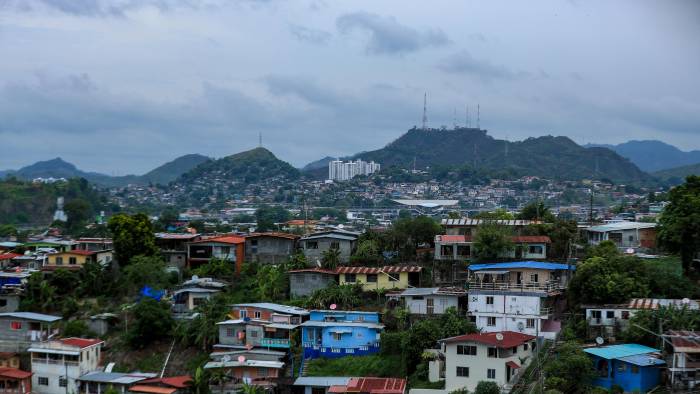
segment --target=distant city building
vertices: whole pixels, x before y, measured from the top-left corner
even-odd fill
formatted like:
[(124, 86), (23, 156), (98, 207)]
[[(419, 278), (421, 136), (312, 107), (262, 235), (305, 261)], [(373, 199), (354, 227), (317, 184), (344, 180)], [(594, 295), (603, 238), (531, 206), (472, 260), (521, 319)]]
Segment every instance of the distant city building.
[(370, 175), (381, 170), (381, 165), (373, 161), (367, 162), (359, 159), (356, 161), (352, 161), (344, 162), (340, 160), (337, 160), (329, 162), (329, 180), (345, 181), (359, 175)]

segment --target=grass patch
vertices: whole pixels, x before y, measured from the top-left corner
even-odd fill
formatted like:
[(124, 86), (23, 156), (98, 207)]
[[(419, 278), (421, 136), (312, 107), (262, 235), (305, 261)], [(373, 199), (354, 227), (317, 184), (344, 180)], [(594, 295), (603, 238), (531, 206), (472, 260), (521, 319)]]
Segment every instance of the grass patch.
[(401, 361), (401, 356), (397, 355), (371, 355), (369, 356), (350, 356), (334, 359), (321, 358), (307, 361), (307, 376), (355, 376), (378, 377), (404, 377), (405, 371)]

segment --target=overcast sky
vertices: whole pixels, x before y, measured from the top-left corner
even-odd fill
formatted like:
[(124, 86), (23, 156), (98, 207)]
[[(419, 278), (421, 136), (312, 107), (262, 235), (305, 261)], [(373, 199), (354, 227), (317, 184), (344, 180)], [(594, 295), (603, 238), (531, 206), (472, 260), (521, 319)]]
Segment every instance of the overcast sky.
[(492, 136), (514, 140), (543, 135), (566, 135), (580, 143), (617, 143), (632, 139), (660, 139), (686, 150), (700, 148), (700, 1), (490, 1), (180, 0), (0, 0), (0, 169), (14, 168), (59, 156), (86, 170), (113, 174), (142, 173), (180, 155), (195, 152), (218, 158), (257, 146), (260, 132), (265, 146), (282, 159), (298, 166), (327, 155), (336, 156), (380, 148), (421, 122), (424, 91), (428, 94), (428, 124), (433, 127), (453, 124), (455, 107), (459, 125), (465, 123), (465, 106), (481, 105), (481, 124)]

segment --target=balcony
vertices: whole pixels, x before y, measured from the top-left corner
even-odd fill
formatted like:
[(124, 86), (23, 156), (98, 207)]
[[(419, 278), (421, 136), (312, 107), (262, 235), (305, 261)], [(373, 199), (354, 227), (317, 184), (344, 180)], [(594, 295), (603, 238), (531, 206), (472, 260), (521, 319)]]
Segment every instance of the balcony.
[(600, 318), (590, 317), (589, 319), (588, 317), (588, 322), (589, 326), (615, 326), (617, 322), (617, 319), (613, 318)]
[(290, 348), (290, 340), (285, 338), (262, 338), (260, 342), (261, 347), (280, 348)]
[(486, 290), (501, 291), (522, 292), (545, 293), (552, 293), (564, 290), (566, 286), (557, 281), (537, 282), (519, 283), (521, 284), (505, 281), (496, 281), (488, 282), (482, 281), (476, 278), (473, 278), (468, 281), (468, 290)]

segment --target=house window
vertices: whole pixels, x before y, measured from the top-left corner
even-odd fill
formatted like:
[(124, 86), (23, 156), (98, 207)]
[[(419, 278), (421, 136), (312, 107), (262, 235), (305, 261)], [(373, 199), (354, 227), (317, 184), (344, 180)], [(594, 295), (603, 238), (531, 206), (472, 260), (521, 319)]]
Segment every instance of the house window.
[(227, 328), (226, 331), (226, 336), (229, 337), (233, 337), (235, 336), (235, 332), (234, 328)]
[(250, 333), (250, 337), (253, 338), (257, 338), (258, 336), (258, 332), (256, 331), (251, 331)]
[(55, 260), (56, 265), (63, 265), (63, 258), (61, 257), (56, 257), (56, 262)]
[(626, 372), (627, 368), (627, 364), (622, 362), (620, 362), (619, 364), (618, 362), (617, 371), (620, 372)]
[(496, 377), (496, 370), (494, 369), (487, 369), (487, 378), (490, 379), (495, 379)]
[(616, 316), (614, 316), (614, 311), (606, 311), (606, 318), (608, 319), (612, 319)]
[(526, 327), (529, 328), (535, 328), (535, 319), (526, 319)]
[(628, 320), (630, 317), (630, 312), (628, 311), (622, 311), (621, 314), (621, 318), (625, 320)]
[(59, 386), (62, 387), (66, 387), (67, 385), (67, 379), (63, 378), (59, 378)]
[(310, 330), (308, 330), (307, 333), (307, 340), (312, 340), (316, 339), (314, 337), (314, 331)]
[(528, 248), (529, 255), (530, 254), (543, 254), (543, 247), (540, 245), (530, 245)]
[(245, 319), (247, 316), (247, 311), (245, 310), (239, 310), (239, 318), (241, 319)]
[(10, 325), (10, 328), (13, 330), (18, 330), (22, 329), (22, 322), (18, 321), (12, 321)]
[(494, 303), (494, 297), (492, 296), (487, 296), (486, 299), (486, 304), (489, 305), (493, 305)]
[(256, 319), (260, 319), (261, 317), (261, 312), (259, 311), (255, 311), (254, 314), (254, 318)]
[(398, 274), (392, 275), (387, 275), (388, 277), (389, 282), (395, 282), (399, 281), (399, 278), (400, 274), (396, 273)]
[(332, 334), (335, 341), (341, 341), (342, 339), (342, 333), (340, 333), (336, 332)]
[(458, 345), (457, 348), (457, 354), (460, 355), (467, 355), (476, 356), (477, 354), (477, 347), (472, 345)]
[(330, 243), (330, 249), (340, 249), (340, 243), (338, 241), (334, 241)]
[(498, 356), (497, 348), (495, 347), (489, 347), (487, 356), (490, 358), (497, 358)]
[(534, 283), (538, 283), (539, 281), (539, 275), (537, 274), (531, 274), (530, 277), (530, 281)]
[(344, 274), (345, 280), (347, 282), (352, 283), (356, 282), (356, 275), (354, 274)]
[(367, 282), (370, 283), (376, 283), (378, 279), (378, 275), (376, 274), (368, 274), (366, 277)]
[(412, 296), (412, 300), (423, 300), (424, 298), (424, 296)]
[(524, 344), (523, 345), (523, 350), (526, 351), (528, 350), (528, 344), (526, 343)]
[(487, 317), (487, 326), (496, 326), (496, 317)]
[(38, 377), (38, 384), (40, 385), (47, 386), (49, 385), (49, 381), (48, 377)]
[(469, 316), (468, 318), (470, 322), (476, 324), (477, 320), (476, 316)]
[(306, 249), (318, 249), (318, 242), (316, 241), (307, 241), (306, 244)]
[(456, 376), (459, 377), (469, 377), (469, 368), (467, 367), (456, 366)]
[(268, 369), (266, 368), (258, 368), (257, 372), (257, 376), (260, 377), (267, 377), (268, 375)]
[(77, 258), (75, 257), (69, 257), (69, 265), (76, 265), (77, 263)]

